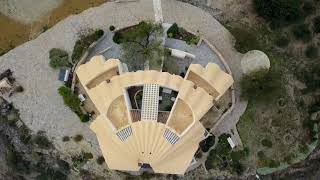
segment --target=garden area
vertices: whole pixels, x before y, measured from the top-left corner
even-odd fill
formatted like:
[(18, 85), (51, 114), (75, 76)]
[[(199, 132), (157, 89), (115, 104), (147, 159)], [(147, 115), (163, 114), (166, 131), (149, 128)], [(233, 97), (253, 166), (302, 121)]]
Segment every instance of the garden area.
[(188, 44), (192, 44), (197, 45), (200, 39), (200, 37), (191, 33), (187, 31), (183, 28), (178, 26), (177, 23), (174, 23), (167, 31), (167, 35), (170, 39), (171, 38), (182, 40), (186, 42)]
[[(210, 151), (207, 159), (205, 163), (205, 166), (207, 170), (216, 169), (218, 169), (222, 171), (228, 171), (232, 173), (233, 174), (241, 175), (242, 174), (244, 170), (244, 166), (242, 165), (240, 161), (244, 159), (248, 156), (249, 152), (249, 148), (245, 148), (242, 150), (235, 150), (237, 149), (232, 150), (227, 140), (228, 137), (232, 137), (228, 134), (222, 134), (218, 139), (218, 143), (215, 148)], [(202, 148), (200, 149), (204, 150), (204, 152), (208, 150), (208, 146), (202, 146)]]
[(139, 24), (123, 29), (116, 31), (113, 37), (114, 42), (121, 45), (122, 51), (123, 52), (121, 60), (128, 65), (129, 70), (134, 71), (146, 69), (145, 68), (146, 63), (148, 63), (149, 69), (154, 70), (161, 70), (162, 62), (162, 58), (164, 54), (164, 49), (162, 45), (162, 37), (163, 29), (161, 25), (150, 22), (145, 21), (141, 21)]

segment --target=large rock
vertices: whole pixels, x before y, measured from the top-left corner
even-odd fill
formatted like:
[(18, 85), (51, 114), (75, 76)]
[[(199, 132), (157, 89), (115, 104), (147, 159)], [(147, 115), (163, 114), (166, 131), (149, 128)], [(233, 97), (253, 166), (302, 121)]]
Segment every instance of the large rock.
[(270, 61), (268, 57), (264, 52), (257, 50), (253, 50), (246, 53), (241, 60), (241, 67), (244, 74), (247, 74), (252, 72), (257, 71), (261, 69), (269, 69), (270, 67)]

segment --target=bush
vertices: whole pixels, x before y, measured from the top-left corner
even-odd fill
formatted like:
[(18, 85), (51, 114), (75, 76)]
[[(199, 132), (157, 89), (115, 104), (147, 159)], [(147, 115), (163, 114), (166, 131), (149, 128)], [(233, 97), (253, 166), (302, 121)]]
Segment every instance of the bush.
[(56, 170), (52, 168), (47, 168), (39, 170), (41, 171), (40, 175), (39, 175), (34, 179), (39, 180), (67, 180), (67, 175), (66, 175), (60, 171), (58, 170)]
[(77, 114), (81, 121), (81, 122), (85, 122), (89, 121), (89, 115), (87, 114), (83, 114), (83, 113), (80, 107), (80, 101), (77, 96), (72, 93), (71, 89), (65, 86), (61, 86), (58, 90), (59, 93), (63, 98), (65, 105), (69, 107), (73, 112)]
[(306, 57), (310, 58), (311, 59), (317, 58), (318, 56), (318, 49), (317, 47), (313, 45), (309, 45), (306, 50), (305, 53)]
[(314, 13), (316, 10), (314, 2), (310, 1), (306, 1), (305, 3), (304, 1), (303, 8), (302, 6), (303, 11), (306, 16)]
[(215, 137), (216, 136), (212, 135), (210, 136), (206, 139), (200, 143), (200, 147), (203, 152), (208, 152), (208, 151), (210, 148), (211, 147), (214, 145), (215, 141)]
[(68, 136), (64, 136), (62, 139), (63, 142), (66, 142), (70, 140), (70, 137)]
[(21, 86), (19, 86), (16, 88), (16, 92), (23, 92), (24, 90), (25, 89)]
[(106, 161), (105, 160), (103, 156), (99, 156), (96, 160), (97, 164), (101, 165), (102, 164)]
[(280, 93), (282, 89), (281, 82), (281, 78), (280, 73), (270, 69), (270, 71), (262, 69), (256, 72), (253, 72), (242, 77), (241, 82), (240, 80), (241, 90), (241, 96), (246, 99), (256, 101), (269, 101), (275, 99)]
[(312, 39), (311, 32), (310, 32), (308, 24), (299, 24), (301, 25), (297, 25), (293, 26), (292, 31), (294, 35), (297, 40), (302, 40), (303, 42), (307, 42), (311, 40)]
[(83, 155), (84, 158), (87, 159), (92, 159), (93, 158), (93, 154), (91, 153), (84, 152)]
[(271, 148), (272, 146), (272, 141), (271, 141), (268, 139), (263, 139), (261, 142), (262, 145), (266, 147)]
[(77, 134), (77, 135), (73, 137), (73, 139), (75, 142), (79, 142), (83, 140), (83, 136), (81, 134)]
[(253, 0), (253, 5), (258, 14), (271, 22), (273, 26), (282, 26), (297, 20), (298, 19), (302, 17), (301, 5), (301, 1), (299, 0)]
[(178, 35), (179, 33), (179, 28), (177, 24), (178, 23), (175, 23), (168, 29), (167, 34), (169, 37), (174, 37)]
[(55, 68), (66, 67), (70, 67), (71, 65), (68, 59), (69, 59), (68, 53), (66, 51), (56, 48), (52, 48), (49, 53), (50, 63), (49, 62), (50, 67)]
[(115, 26), (111, 25), (109, 28), (110, 31), (114, 31), (115, 30)]
[(120, 44), (122, 41), (122, 36), (120, 32), (119, 31), (115, 33), (113, 37), (113, 42), (117, 44)]
[(79, 40), (77, 40), (73, 50), (72, 57), (72, 62), (75, 63), (79, 61), (82, 56), (91, 44), (96, 41), (101, 37), (103, 36), (104, 32), (104, 31), (100, 29), (86, 36), (81, 37)]
[(37, 145), (38, 145), (39, 148), (46, 149), (50, 148), (52, 144), (51, 143), (47, 138), (46, 136), (37, 134), (33, 139), (33, 142)]
[(313, 31), (316, 33), (320, 33), (320, 16), (318, 16), (314, 18), (313, 21)]
[(236, 50), (240, 52), (241, 53), (245, 53), (253, 49), (260, 50), (262, 49), (259, 41), (255, 34), (248, 30), (247, 29), (239, 28), (235, 27), (237, 28), (229, 28), (230, 31), (235, 38), (236, 39), (236, 43), (235, 46)]
[(285, 36), (281, 35), (282, 36), (277, 37), (275, 41), (275, 44), (279, 47), (283, 47), (281, 48), (287, 47), (290, 41), (290, 39)]

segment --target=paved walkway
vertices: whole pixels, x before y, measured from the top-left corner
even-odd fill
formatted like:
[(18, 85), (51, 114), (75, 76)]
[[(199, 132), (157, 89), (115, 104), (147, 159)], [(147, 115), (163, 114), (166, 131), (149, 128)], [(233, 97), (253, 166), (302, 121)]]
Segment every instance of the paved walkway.
[[(37, 38), (22, 45), (12, 50), (6, 54), (0, 57), (0, 72), (8, 68), (12, 69), (17, 80), (25, 89), (24, 93), (15, 95), (10, 99), (20, 111), (21, 117), (25, 124), (35, 132), (41, 130), (46, 131), (49, 138), (53, 140), (56, 148), (66, 155), (83, 150), (92, 152), (96, 156), (101, 154), (95, 135), (89, 128), (89, 123), (81, 123), (77, 116), (65, 106), (57, 90), (62, 83), (58, 81), (58, 71), (54, 70), (49, 67), (49, 51), (53, 48), (59, 48), (64, 49), (71, 54), (75, 43), (83, 31), (90, 28), (95, 29), (101, 28), (107, 30), (111, 24), (118, 28), (122, 28), (136, 24), (142, 20), (154, 20), (153, 2), (149, 0), (139, 0), (141, 1), (126, 3), (117, 3), (109, 2), (97, 7), (88, 9), (81, 14), (70, 16), (42, 34)], [(178, 21), (178, 25), (194, 32), (199, 30), (200, 34), (210, 41), (223, 55), (231, 69), (237, 82), (241, 76), (240, 63), (240, 59), (241, 55), (233, 50), (233, 39), (228, 31), (217, 21), (211, 16), (200, 9), (191, 5), (173, 0), (163, 0), (162, 5), (163, 22), (173, 23)], [(73, 136), (76, 134), (83, 134), (85, 140), (78, 144), (71, 141), (67, 143), (61, 141), (62, 136)], [(97, 172), (100, 168), (101, 173), (105, 167), (96, 165), (93, 161), (91, 165)], [(235, 124), (237, 118), (229, 117), (230, 124)], [(223, 129), (227, 125), (221, 125)]]

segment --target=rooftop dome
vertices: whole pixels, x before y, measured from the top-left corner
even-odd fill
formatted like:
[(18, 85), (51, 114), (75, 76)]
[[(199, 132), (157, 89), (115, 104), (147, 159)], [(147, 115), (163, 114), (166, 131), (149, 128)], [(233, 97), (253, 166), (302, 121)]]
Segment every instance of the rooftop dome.
[(264, 52), (257, 50), (251, 50), (253, 51), (248, 51), (243, 57), (241, 60), (241, 66), (243, 73), (247, 74), (261, 69), (269, 69), (270, 67), (270, 61), (268, 57)]

